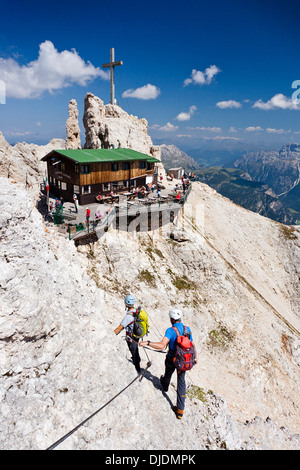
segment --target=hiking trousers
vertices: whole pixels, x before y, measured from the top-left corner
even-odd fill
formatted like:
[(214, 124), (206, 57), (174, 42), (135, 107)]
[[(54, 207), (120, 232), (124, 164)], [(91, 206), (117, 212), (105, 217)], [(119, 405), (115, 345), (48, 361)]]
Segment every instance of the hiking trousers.
[(164, 387), (168, 388), (173, 374), (176, 369), (177, 372), (177, 408), (183, 411), (185, 406), (186, 387), (185, 376), (185, 372), (178, 372), (173, 364), (172, 360), (172, 356), (168, 354), (165, 361), (165, 375), (161, 378), (161, 382)]
[(127, 339), (127, 344), (132, 356), (132, 360), (137, 371), (138, 372), (140, 372), (140, 366), (141, 358), (140, 360), (138, 341), (140, 340), (129, 341), (131, 340)]

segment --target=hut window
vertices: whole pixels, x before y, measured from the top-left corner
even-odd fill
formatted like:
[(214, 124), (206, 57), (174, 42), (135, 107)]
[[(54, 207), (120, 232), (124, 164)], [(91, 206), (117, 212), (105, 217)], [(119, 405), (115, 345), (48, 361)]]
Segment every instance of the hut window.
[(123, 170), (129, 170), (129, 163), (127, 162), (123, 162)]
[(73, 192), (79, 194), (80, 192), (80, 187), (78, 185), (74, 185), (73, 188)]
[(90, 173), (90, 169), (89, 165), (81, 165), (81, 173), (84, 174), (88, 174)]
[(140, 161), (139, 164), (139, 168), (141, 169), (145, 169), (146, 167), (146, 161)]
[(67, 190), (67, 183), (65, 182), (61, 182), (61, 189), (63, 190)]
[(114, 163), (112, 163), (111, 167), (111, 171), (118, 171), (118, 163), (116, 162)]
[(73, 173), (78, 174), (79, 172), (79, 165), (78, 164), (74, 164), (73, 167)]
[(82, 187), (82, 194), (90, 194), (91, 192), (91, 186), (89, 185), (85, 185), (83, 186)]
[(109, 191), (110, 189), (110, 183), (105, 183), (101, 186), (103, 187), (103, 191)]

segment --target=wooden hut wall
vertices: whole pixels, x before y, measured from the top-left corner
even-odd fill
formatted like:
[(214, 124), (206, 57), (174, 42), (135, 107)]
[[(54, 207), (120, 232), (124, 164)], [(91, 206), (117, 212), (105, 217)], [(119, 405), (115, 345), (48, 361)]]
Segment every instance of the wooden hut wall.
[(154, 164), (151, 164), (152, 169), (147, 171), (147, 162), (146, 164), (146, 168), (140, 168), (140, 161), (135, 161), (129, 164), (131, 169), (123, 170), (123, 162), (118, 162), (118, 170), (114, 171), (112, 169), (112, 162), (96, 163), (89, 163), (89, 173), (85, 174), (81, 173), (80, 176), (80, 185), (91, 185), (99, 183), (111, 182), (118, 181), (126, 180), (136, 178), (145, 175), (146, 173), (151, 174), (153, 173)]
[(80, 185), (91, 185), (99, 183), (111, 182), (116, 181), (125, 180), (129, 178), (129, 170), (123, 170), (123, 166), (121, 162), (118, 162), (118, 171), (112, 171), (112, 162), (105, 162), (103, 163), (89, 163), (90, 173), (86, 174), (81, 173), (80, 178)]
[(79, 176), (80, 166), (78, 169), (78, 173), (74, 172), (75, 162), (68, 159), (60, 158), (61, 162), (55, 165), (51, 165), (51, 159), (48, 159), (47, 163), (48, 171), (48, 175), (58, 180), (77, 185), (81, 184), (80, 183), (80, 174)]

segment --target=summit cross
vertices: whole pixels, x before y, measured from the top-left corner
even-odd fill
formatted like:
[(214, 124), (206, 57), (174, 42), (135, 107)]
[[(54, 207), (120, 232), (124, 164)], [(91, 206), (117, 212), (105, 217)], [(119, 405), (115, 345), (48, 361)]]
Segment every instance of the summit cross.
[(110, 48), (110, 63), (103, 64), (102, 67), (105, 68), (110, 68), (110, 102), (111, 104), (115, 104), (115, 89), (114, 70), (115, 66), (123, 65), (123, 61), (115, 61), (115, 53), (114, 48)]

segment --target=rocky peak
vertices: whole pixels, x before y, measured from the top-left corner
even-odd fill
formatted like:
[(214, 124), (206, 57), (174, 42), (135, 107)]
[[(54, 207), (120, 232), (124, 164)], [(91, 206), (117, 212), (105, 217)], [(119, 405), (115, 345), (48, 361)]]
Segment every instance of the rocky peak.
[(80, 149), (81, 147), (80, 133), (80, 129), (78, 121), (78, 117), (79, 113), (77, 107), (77, 103), (75, 99), (71, 99), (69, 103), (68, 109), (69, 113), (69, 116), (66, 123), (66, 149)]
[(300, 146), (299, 144), (295, 144), (291, 143), (283, 146), (281, 150), (279, 151), (279, 155), (283, 157), (291, 158), (295, 159), (300, 158)]
[[(84, 109), (83, 122), (85, 130), (85, 141), (84, 148), (89, 148), (93, 149), (100, 148), (116, 148), (120, 147), (133, 149), (154, 157), (161, 161), (161, 151), (159, 146), (154, 146), (151, 138), (148, 134), (148, 123), (146, 119), (130, 115), (119, 106), (110, 104), (105, 105), (101, 99), (91, 93), (87, 93), (84, 102)], [(72, 99), (69, 103), (69, 116), (66, 123), (66, 148), (72, 149), (81, 148), (80, 131), (78, 120), (78, 112), (76, 100)], [(159, 173), (165, 174), (163, 165), (159, 163)]]
[(110, 104), (105, 105), (101, 99), (91, 93), (87, 93), (85, 98), (83, 122), (86, 134), (85, 148), (106, 148), (117, 147), (131, 148), (137, 151), (148, 154), (160, 159), (160, 151), (159, 147), (153, 145), (151, 138), (148, 134), (148, 123), (146, 119), (130, 115), (119, 106)]

